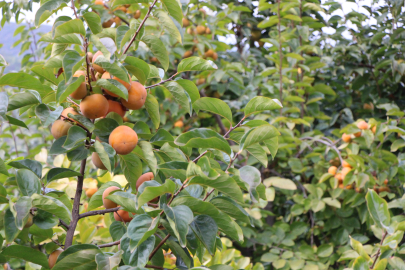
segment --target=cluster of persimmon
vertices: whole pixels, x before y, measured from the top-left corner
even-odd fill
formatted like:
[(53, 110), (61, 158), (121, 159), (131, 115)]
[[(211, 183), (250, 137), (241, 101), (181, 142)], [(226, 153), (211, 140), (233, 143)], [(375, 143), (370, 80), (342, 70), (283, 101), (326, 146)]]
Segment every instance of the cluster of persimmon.
[[(141, 15), (141, 11), (139, 10), (137, 10), (134, 12), (129, 9), (130, 5), (128, 4), (116, 8), (112, 11), (111, 11), (108, 5), (102, 0), (96, 0), (94, 4), (103, 6), (104, 8), (109, 10), (109, 13), (113, 14), (114, 12), (119, 10), (125, 13), (130, 14), (136, 19), (139, 19)], [(115, 22), (115, 26), (119, 26), (121, 24), (122, 20), (120, 17), (116, 16), (114, 16), (114, 17), (102, 23), (102, 27), (104, 28), (108, 28), (112, 26)]]
[[(75, 107), (65, 108), (61, 114), (61, 119), (54, 122), (51, 129), (51, 133), (55, 139), (68, 135), (69, 129), (75, 124), (79, 124), (76, 120), (69, 118), (68, 114), (76, 115), (80, 114), (92, 120), (105, 117), (113, 111), (125, 119), (126, 110), (137, 110), (142, 108), (146, 100), (147, 94), (145, 87), (140, 83), (132, 80), (129, 74), (129, 83), (122, 80), (112, 75), (106, 71), (100, 66), (94, 63), (98, 56), (103, 54), (99, 51), (94, 54), (88, 53), (89, 58), (92, 63), (92, 68), (97, 71), (96, 78), (109, 79), (115, 80), (123, 85), (128, 91), (128, 99), (121, 98), (116, 94), (103, 88), (103, 94), (95, 93), (91, 93), (88, 89), (88, 82), (84, 82), (69, 96), (73, 99), (80, 100), (79, 108)], [(134, 130), (127, 126), (121, 125), (112, 130), (108, 142), (117, 154), (124, 155), (129, 154), (136, 146), (138, 142), (138, 136)], [(105, 166), (98, 155), (95, 151), (92, 155), (92, 160), (95, 166), (100, 169), (106, 170)], [(78, 70), (73, 77), (86, 76), (85, 71)]]
[(371, 130), (375, 135), (376, 129), (377, 131), (377, 126), (375, 125), (372, 126), (367, 123), (366, 121), (362, 120), (357, 123), (357, 126), (361, 131), (357, 132), (353, 134), (349, 134), (343, 133), (342, 137), (341, 137), (343, 142), (350, 143), (353, 138), (357, 138), (362, 136), (362, 132), (364, 130), (372, 129)]
[(337, 179), (338, 183), (338, 187), (344, 189), (352, 189), (353, 187), (353, 185), (349, 185), (345, 186), (343, 185), (343, 181), (346, 176), (352, 169), (351, 165), (346, 161), (344, 160), (343, 159), (342, 168), (338, 173), (338, 168), (337, 166), (333, 166), (329, 167), (328, 172), (328, 173), (332, 175)]
[[(106, 209), (110, 209), (118, 207), (119, 205), (111, 200), (106, 198), (113, 192), (119, 191), (121, 190), (120, 188), (115, 186), (111, 186), (104, 190), (103, 194), (102, 195), (103, 205)], [(132, 215), (127, 211), (123, 210), (119, 210), (115, 212), (114, 213), (114, 218), (116, 221), (129, 222), (132, 220), (135, 213), (132, 213)], [(151, 172), (149, 172), (144, 174), (139, 177), (136, 183), (136, 190), (137, 192), (139, 188), (144, 182), (153, 180), (155, 175)], [(153, 202), (157, 202), (159, 198), (158, 197), (150, 201), (151, 203)]]

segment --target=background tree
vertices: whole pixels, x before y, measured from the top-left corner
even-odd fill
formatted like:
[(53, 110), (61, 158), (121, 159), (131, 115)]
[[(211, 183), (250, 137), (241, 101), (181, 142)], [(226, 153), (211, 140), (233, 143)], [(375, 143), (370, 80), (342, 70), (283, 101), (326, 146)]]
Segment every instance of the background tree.
[[(341, 4), (334, 2), (294, 1), (257, 2), (207, 1), (178, 2), (173, 0), (147, 1), (119, 0), (104, 2), (51, 0), (41, 3), (33, 22), (26, 22), (23, 11), (32, 9), (33, 2), (2, 4), (2, 25), (12, 18), (25, 23), (16, 29), (23, 56), (20, 72), (8, 72), (1, 77), (0, 115), (3, 119), (0, 169), (1, 245), (0, 261), (8, 269), (142, 269), (146, 268), (165, 269), (400, 269), (405, 267), (402, 253), (404, 172), (402, 168), (403, 114), (400, 102), (403, 72), (401, 55), (402, 31), (401, 3), (375, 4), (344, 14)], [(71, 9), (73, 17), (57, 16), (50, 32), (37, 36), (39, 26), (60, 9)], [(2, 68), (8, 64), (1, 58)]]

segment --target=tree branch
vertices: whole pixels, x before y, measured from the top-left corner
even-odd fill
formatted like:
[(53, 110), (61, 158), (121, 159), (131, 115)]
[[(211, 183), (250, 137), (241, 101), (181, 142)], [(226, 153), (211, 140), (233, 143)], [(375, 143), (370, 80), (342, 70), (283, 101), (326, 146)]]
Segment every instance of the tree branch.
[(72, 211), (72, 220), (67, 231), (66, 236), (65, 245), (65, 249), (66, 249), (72, 245), (75, 230), (79, 219), (79, 215), (80, 199), (82, 194), (83, 186), (83, 182), (86, 164), (87, 158), (86, 158), (81, 161), (81, 165), (80, 172), (81, 176), (78, 176), (78, 180), (77, 185), (74, 201)]
[(334, 150), (338, 154), (341, 164), (343, 164), (343, 159), (340, 153), (340, 152), (335, 145), (330, 143), (327, 141), (320, 139), (316, 139), (312, 137), (304, 137), (299, 139), (304, 140), (312, 140), (326, 145), (327, 146), (328, 146)]
[(104, 215), (104, 214), (118, 211), (121, 208), (119, 207), (115, 207), (115, 208), (100, 210), (90, 211), (79, 215), (79, 219), (90, 216), (99, 215)]
[(60, 225), (64, 226), (66, 229), (69, 229), (69, 225), (61, 219), (59, 219)]
[(157, 3), (157, 0), (154, 0), (154, 1), (151, 6), (150, 6), (146, 15), (139, 26), (134, 35), (131, 39), (127, 46), (126, 47), (123, 52), (123, 54), (126, 54), (132, 44), (135, 40), (141, 29), (150, 15), (151, 11), (156, 3)]
[(378, 249), (373, 263), (370, 269), (374, 269), (374, 267), (379, 257), (381, 251), (381, 247), (386, 236), (387, 236), (387, 232), (385, 231), (382, 236), (380, 243), (380, 247)]
[(170, 236), (170, 232), (156, 247), (151, 253), (149, 257), (149, 260), (153, 259), (152, 258), (155, 254), (167, 240), (171, 235)]

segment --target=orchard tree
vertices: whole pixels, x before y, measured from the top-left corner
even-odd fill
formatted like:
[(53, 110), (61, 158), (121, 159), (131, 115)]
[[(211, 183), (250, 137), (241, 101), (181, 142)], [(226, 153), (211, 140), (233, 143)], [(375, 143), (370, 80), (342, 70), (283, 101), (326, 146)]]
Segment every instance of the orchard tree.
[[(167, 0), (153, 1), (121, 0), (105, 1), (41, 1), (33, 23), (24, 18), (24, 11), (32, 9), (32, 2), (16, 1), (11, 5), (2, 2), (2, 26), (13, 17), (21, 24), (15, 31), (23, 55), (20, 72), (2, 74), (0, 100), (1, 129), (0, 194), (0, 261), (8, 269), (175, 269), (240, 269), (253, 270), (276, 269), (405, 269), (403, 252), (404, 212), (404, 115), (402, 98), (404, 67), (402, 52), (403, 35), (402, 2), (364, 4), (348, 14), (342, 10), (347, 3), (308, 1), (183, 1)], [(52, 16), (56, 17), (50, 33), (39, 33), (37, 28)], [(60, 9), (70, 10), (73, 16), (57, 16)], [(1, 57), (1, 73), (8, 64)]]
[[(14, 128), (28, 128), (24, 122), (12, 116), (17, 111), (26, 121), (30, 118), (42, 126), (37, 128), (43, 135), (43, 150), (35, 160), (22, 157), (15, 144), (15, 158), (8, 154), (9, 159), (0, 162), (1, 173), (6, 177), (1, 193), (4, 246), (0, 254), (1, 261), (11, 268), (34, 268), (38, 265), (44, 269), (125, 269), (164, 268), (164, 252), (174, 254), (177, 268), (188, 269), (194, 266), (193, 256), (203, 262), (205, 252), (214, 256), (217, 249), (222, 250), (221, 234), (237, 241), (243, 241), (243, 232), (234, 219), (250, 220), (242, 206), (244, 190), (257, 200), (265, 198), (259, 170), (253, 166), (234, 167), (233, 163), (243, 151), (252, 151), (262, 143), (274, 155), (277, 150), (278, 129), (264, 121), (249, 121), (256, 113), (281, 109), (280, 101), (265, 97), (252, 98), (247, 104), (242, 116), (235, 119), (228, 105), (220, 99), (200, 96), (198, 88), (190, 78), (214, 71), (218, 68), (212, 61), (192, 55), (198, 43), (179, 60), (165, 48), (183, 43), (183, 26), (191, 25), (177, 1), (166, 0), (159, 2), (136, 4), (130, 1), (84, 3), (51, 0), (42, 3), (35, 16), (35, 26), (39, 26), (58, 10), (69, 4), (75, 17), (61, 16), (56, 18), (51, 32), (42, 35), (38, 42), (42, 48), (41, 61), (33, 63), (29, 70), (4, 74), (0, 79), (0, 84), (23, 89), (13, 94), (1, 93), (1, 115), (9, 124), (12, 137)], [(222, 135), (210, 128), (183, 129), (184, 117), (175, 119), (176, 135), (171, 134), (171, 126), (161, 125), (165, 117), (179, 115), (178, 110), (191, 117), (201, 111), (221, 117), (227, 122), (227, 131)], [(196, 5), (188, 11), (200, 15), (195, 17), (196, 28), (191, 27), (186, 31), (204, 36), (212, 34), (210, 28), (202, 24), (205, 12)], [(74, 193), (53, 188), (56, 180), (76, 178)], [(237, 145), (227, 141), (237, 127), (246, 131)], [(217, 60), (217, 53), (201, 44), (205, 58)], [(124, 186), (107, 178), (112, 174), (125, 176)], [(135, 53), (146, 48), (154, 65), (145, 62), (148, 56)], [(160, 115), (161, 106), (171, 109), (172, 115)], [(62, 155), (62, 162), (55, 162), (55, 155)], [(197, 84), (203, 84), (203, 77), (199, 77)], [(84, 183), (89, 185), (84, 194)], [(49, 138), (48, 126), (53, 139)]]

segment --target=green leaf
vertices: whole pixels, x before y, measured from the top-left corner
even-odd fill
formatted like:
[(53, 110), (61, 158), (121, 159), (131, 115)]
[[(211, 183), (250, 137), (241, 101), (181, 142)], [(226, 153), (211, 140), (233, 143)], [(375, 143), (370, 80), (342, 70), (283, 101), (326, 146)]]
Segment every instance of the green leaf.
[(257, 143), (259, 143), (280, 135), (280, 134), (277, 129), (273, 126), (269, 124), (268, 124), (253, 128), (246, 133), (244, 135), (241, 139), (240, 146), (239, 146), (241, 150), (243, 150)]
[(286, 14), (288, 15), (283, 16), (283, 19), (286, 19), (295, 21), (302, 22), (302, 20), (299, 16), (291, 14)]
[(162, 0), (162, 2), (164, 6), (167, 10), (170, 15), (181, 25), (182, 25), (183, 14), (179, 2), (176, 0)]
[(371, 216), (375, 223), (378, 227), (387, 229), (389, 227), (390, 223), (390, 215), (387, 202), (382, 198), (378, 196), (378, 194), (373, 190), (369, 189), (366, 196), (366, 200), (368, 209)]
[(98, 14), (94, 12), (87, 12), (83, 14), (83, 17), (88, 25), (90, 29), (93, 34), (97, 34), (101, 32), (102, 32), (103, 29), (101, 24), (101, 20)]
[(273, 186), (281, 189), (292, 190), (296, 190), (297, 188), (296, 184), (291, 180), (289, 179), (277, 177), (269, 177), (262, 182), (264, 182), (266, 186)]
[(104, 142), (100, 143), (100, 142), (96, 140), (94, 144), (95, 149), (100, 159), (108, 171), (112, 171), (114, 169), (115, 163), (114, 158), (116, 154), (115, 150), (108, 144)]
[[(31, 75), (27, 73), (19, 72), (21, 73), (8, 73), (4, 75), (0, 78), (0, 86), (6, 86), (16, 87), (35, 90), (39, 93), (41, 97), (43, 97), (47, 94), (53, 91), (52, 88), (44, 84), (36, 78)], [(15, 109), (10, 108), (12, 96), (11, 98), (10, 96), (10, 104), (8, 110), (10, 111)], [(25, 93), (14, 95), (15, 96), (19, 95), (22, 97), (23, 94), (28, 94), (27, 92)]]
[(75, 19), (68, 21), (56, 27), (54, 34), (54, 38), (69, 34), (79, 34), (84, 36), (86, 34), (85, 29), (83, 23), (80, 19)]
[(74, 120), (75, 120), (80, 123), (91, 132), (95, 129), (95, 126), (91, 120), (90, 120), (84, 116), (79, 114), (75, 115), (68, 113), (68, 117)]
[(221, 196), (217, 196), (210, 200), (209, 202), (215, 206), (221, 211), (227, 214), (231, 217), (239, 221), (244, 222), (250, 224), (250, 220), (249, 215), (238, 203), (231, 199), (227, 197)]
[(8, 96), (6, 92), (0, 92), (0, 116), (4, 118), (6, 117), (6, 115), (8, 104), (9, 101)]
[(51, 213), (56, 216), (68, 223), (71, 219), (72, 218), (70, 210), (59, 200), (49, 196), (36, 194), (34, 194), (30, 197), (32, 198), (32, 203), (33, 207), (36, 207), (45, 211)]
[(186, 171), (189, 163), (185, 162), (175, 161), (172, 161), (161, 164), (158, 165), (158, 168), (167, 178), (172, 177), (179, 179), (183, 181), (186, 179)]
[(9, 100), (8, 111), (12, 111), (23, 107), (40, 103), (40, 101), (33, 93), (29, 92), (24, 92), (26, 93), (19, 93), (12, 96), (11, 96)]
[(215, 98), (205, 97), (203, 97), (199, 99), (193, 104), (194, 109), (198, 111), (199, 110), (208, 111), (212, 113), (217, 114), (223, 117), (232, 125), (232, 114), (231, 110), (227, 104), (223, 101), (219, 99)]
[(270, 152), (274, 160), (278, 150), (278, 136), (277, 136), (270, 139), (264, 141), (265, 146), (266, 145)]
[(43, 3), (37, 11), (35, 15), (35, 25), (38, 26), (44, 22), (47, 19), (57, 10), (62, 7), (62, 3), (64, 7), (68, 1), (69, 0), (51, 0), (46, 2), (41, 2)]
[(155, 35), (146, 35), (141, 38), (141, 42), (142, 40), (148, 47), (151, 51), (154, 56), (158, 59), (165, 71), (166, 70), (167, 70), (169, 66), (169, 56), (166, 47), (162, 41)]
[(8, 208), (4, 211), (3, 226), (4, 226), (5, 238), (7, 243), (12, 243), (19, 233), (21, 231), (17, 228), (16, 224), (15, 219), (13, 214), (9, 208)]
[[(4, 186), (0, 185), (0, 204), (7, 203), (10, 201), (7, 198), (7, 191)], [(1, 163), (1, 158), (0, 161)]]
[(362, 257), (358, 257), (354, 262), (353, 266), (353, 270), (367, 270), (371, 269), (369, 267), (369, 263)]
[(16, 179), (18, 187), (23, 196), (30, 196), (36, 193), (40, 193), (41, 185), (39, 178), (32, 171), (25, 169), (21, 169), (17, 171), (16, 175)]
[(111, 193), (105, 198), (109, 199), (122, 207), (126, 210), (132, 213), (136, 213), (138, 212), (136, 208), (135, 207), (136, 199), (136, 195), (132, 194), (128, 192), (119, 191), (115, 191), (117, 192)]
[(189, 185), (197, 184), (199, 185), (206, 186), (214, 188), (223, 193), (236, 200), (240, 202), (243, 202), (243, 196), (241, 191), (238, 185), (234, 179), (230, 177), (226, 174), (223, 174), (217, 178), (213, 180), (199, 176), (195, 177), (194, 178), (190, 180)]
[(333, 253), (333, 245), (331, 244), (323, 244), (318, 247), (317, 254), (318, 256), (323, 258), (328, 257)]
[(124, 81), (129, 83), (129, 78), (125, 68), (124, 68), (116, 63), (117, 62), (110, 63), (110, 62), (107, 58), (102, 55), (101, 55), (97, 57), (94, 63), (100, 66), (107, 71), (112, 75)]
[(16, 245), (11, 245), (7, 247), (3, 249), (3, 250), (0, 254), (9, 258), (14, 258), (37, 264), (42, 266), (46, 269), (50, 268), (49, 267), (48, 264), (48, 260), (45, 254), (44, 254), (40, 251), (32, 248), (28, 246)]
[(242, 232), (240, 228), (235, 221), (233, 221), (230, 217), (219, 210), (212, 204), (190, 196), (182, 196), (174, 199), (171, 205), (173, 207), (179, 205), (186, 205), (192, 210), (195, 215), (203, 214), (208, 215), (214, 219), (220, 231), (221, 231), (230, 237), (237, 241), (243, 241), (243, 236)]
[[(167, 33), (173, 38), (181, 44), (182, 42), (182, 37), (180, 33), (178, 28), (176, 26), (173, 21), (166, 12), (162, 11), (163, 10), (159, 10), (155, 12), (154, 13), (155, 16), (155, 13), (160, 23), (164, 29), (166, 33)], [(183, 14), (181, 13), (180, 13), (181, 15)]]
[(2, 174), (8, 176), (9, 174), (6, 166), (3, 160), (1, 158), (0, 160), (0, 174)]
[(211, 255), (214, 255), (216, 246), (215, 243), (216, 243), (216, 239), (218, 228), (217, 224), (216, 224), (214, 219), (207, 215), (200, 215), (196, 217), (195, 217), (191, 224), (190, 223), (190, 227), (198, 239), (202, 242), (204, 246)]
[(183, 79), (177, 79), (176, 82), (187, 92), (192, 104), (199, 99), (200, 99), (200, 94), (198, 89), (194, 82), (189, 80)]
[(129, 65), (125, 66), (130, 73), (131, 73), (138, 79), (141, 84), (145, 84), (150, 72), (150, 68), (148, 64), (144, 61), (138, 58), (130, 56), (127, 56), (124, 61), (124, 62)]
[(80, 46), (82, 44), (80, 39), (79, 38), (76, 34), (67, 34), (53, 39), (51, 33), (43, 34), (39, 41), (42, 42), (46, 42), (60, 44), (75, 44)]
[(153, 95), (149, 94), (148, 94), (145, 102), (145, 106), (151, 120), (155, 129), (158, 129), (160, 124), (160, 118), (159, 105), (157, 100)]
[(78, 126), (73, 126), (69, 129), (68, 134), (66, 140), (63, 146), (64, 148), (68, 149), (72, 149), (78, 145), (79, 144), (83, 143), (87, 138), (87, 134), (85, 130)]
[(96, 245), (84, 244), (79, 245), (73, 245), (69, 247), (63, 252), (59, 255), (56, 265), (51, 269), (56, 270), (82, 269), (96, 269), (96, 255), (102, 253), (100, 249)]
[(30, 197), (24, 196), (18, 199), (14, 205), (14, 209), (16, 213), (15, 220), (16, 227), (21, 231), (24, 227), (27, 221), (29, 216), (30, 210), (32, 207), (32, 201)]
[(7, 165), (17, 169), (27, 169), (33, 172), (34, 173), (40, 178), (42, 177), (42, 165), (40, 162), (33, 160), (28, 159), (25, 159), (21, 160), (17, 160), (7, 163)]
[(66, 85), (64, 80), (61, 81), (58, 86), (56, 96), (56, 100), (60, 103), (66, 100), (67, 97), (72, 93), (77, 90), (81, 83), (85, 82), (85, 76), (81, 75), (81, 76), (72, 78), (70, 83), (67, 84)]
[(184, 248), (186, 247), (187, 240), (186, 238), (188, 231), (190, 223), (192, 222), (194, 217), (192, 212), (189, 207), (184, 205), (180, 205), (173, 207), (168, 206), (163, 204), (163, 209), (166, 215), (172, 229), (176, 236), (179, 241), (180, 245)]
[(139, 215), (136, 215), (129, 224), (127, 232), (128, 236), (131, 240), (131, 244), (132, 250), (133, 250), (141, 244), (156, 232), (159, 222), (159, 215), (158, 217), (153, 219), (147, 214), (143, 214)]
[(175, 143), (180, 146), (195, 148), (210, 148), (219, 150), (224, 152), (230, 155), (231, 153), (231, 149), (227, 141), (220, 135), (216, 132), (212, 130), (204, 128), (197, 128), (182, 134), (176, 138)]
[(65, 55), (63, 58), (62, 63), (63, 68), (65, 75), (65, 82), (66, 84), (70, 84), (74, 74), (80, 67), (84, 61), (84, 57), (80, 56), (80, 55), (77, 51), (73, 50), (69, 50)]
[(160, 146), (167, 142), (174, 142), (174, 138), (173, 137), (169, 132), (164, 129), (159, 129), (153, 136), (150, 140), (150, 143)]
[(96, 85), (117, 95), (120, 97), (125, 98), (123, 99), (128, 100), (128, 91), (126, 87), (115, 79), (102, 79), (102, 78), (97, 80)]
[(388, 261), (385, 257), (384, 259), (379, 260), (373, 269), (374, 270), (385, 270), (388, 263)]
[(106, 255), (108, 254), (100, 253), (96, 254), (95, 258), (96, 260), (97, 266), (97, 270), (116, 270), (119, 265), (120, 264), (122, 251), (118, 251), (118, 252), (111, 256)]
[(48, 183), (54, 180), (71, 177), (82, 176), (80, 173), (67, 168), (52, 168), (47, 174), (47, 181)]
[(218, 68), (213, 62), (209, 60), (205, 60), (199, 57), (193, 56), (182, 60), (179, 64), (178, 67), (177, 71), (178, 73), (190, 71), (199, 71), (214, 70)]
[(164, 85), (169, 91), (173, 96), (177, 103), (191, 115), (191, 108), (188, 97), (183, 87), (175, 81), (171, 81), (164, 84)]
[(149, 256), (153, 250), (154, 249), (155, 241), (155, 237), (156, 236), (152, 235), (151, 236), (140, 244), (132, 253), (129, 259), (129, 264), (137, 266), (135, 269), (146, 269), (148, 268), (143, 268), (147, 263), (149, 260)]
[[(39, 64), (32, 67), (31, 70), (32, 71), (39, 76), (50, 82), (55, 85), (58, 85), (62, 77), (56, 78), (54, 74), (53, 69), (49, 68), (46, 68), (44, 65), (40, 64)], [(54, 45), (59, 45), (57, 44), (56, 44)]]
[(350, 238), (350, 243), (353, 249), (361, 256), (368, 261), (372, 261), (370, 257), (364, 249), (363, 245), (358, 241), (351, 237)]
[(63, 106), (59, 106), (52, 111), (50, 109), (48, 106), (42, 103), (37, 106), (36, 105), (35, 112), (36, 114), (42, 122), (43, 126), (47, 127), (54, 122), (59, 118), (63, 110)]
[(138, 207), (143, 205), (148, 202), (159, 196), (161, 196), (167, 193), (173, 194), (175, 190), (176, 186), (174, 182), (169, 179), (168, 178), (162, 186), (158, 182), (154, 181), (147, 181), (142, 184), (139, 188), (138, 199)]
[(131, 153), (127, 155), (119, 155), (120, 160), (121, 168), (125, 176), (125, 177), (130, 184), (131, 188), (136, 191), (136, 183), (138, 179), (142, 174), (142, 163), (140, 159), (133, 153)]
[(90, 40), (99, 51), (101, 51), (103, 56), (108, 60), (110, 59), (111, 55), (110, 51), (106, 48), (102, 42), (101, 42), (99, 37), (95, 35), (91, 35), (90, 38)]
[(240, 176), (240, 177), (244, 182), (248, 184), (250, 188), (250, 192), (252, 193), (261, 182), (261, 175), (260, 171), (256, 168), (252, 166), (244, 166), (239, 170)]
[(317, 84), (315, 85), (314, 86), (314, 90), (317, 92), (323, 93), (329, 95), (336, 96), (336, 94), (334, 90), (329, 86), (324, 84)]
[(282, 108), (282, 104), (276, 99), (272, 99), (265, 97), (261, 96), (257, 96), (249, 101), (244, 110), (245, 114), (245, 118), (246, 117), (252, 114), (258, 113), (264, 111), (280, 109)]
[(143, 158), (147, 164), (149, 168), (150, 168), (154, 175), (156, 175), (157, 164), (157, 160), (154, 154), (152, 144), (146, 141), (139, 141), (138, 143), (139, 148), (137, 147), (135, 150), (135, 153), (137, 153), (137, 148), (138, 150), (140, 148), (142, 151), (143, 156), (140, 158)]

